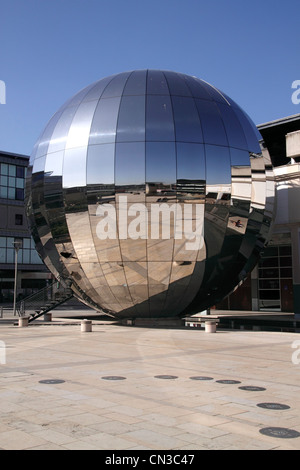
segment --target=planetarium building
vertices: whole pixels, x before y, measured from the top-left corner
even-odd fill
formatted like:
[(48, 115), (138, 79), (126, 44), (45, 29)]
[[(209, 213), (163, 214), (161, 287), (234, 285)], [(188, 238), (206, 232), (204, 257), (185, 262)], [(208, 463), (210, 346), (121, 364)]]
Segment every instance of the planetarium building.
[(42, 259), (57, 279), (70, 284), (76, 296), (89, 305), (119, 318), (147, 318), (181, 316), (198, 312), (218, 303), (243, 281), (256, 264), (268, 238), (273, 217), (274, 195), (273, 169), (268, 155), (262, 153), (256, 128), (244, 111), (225, 94), (200, 79), (179, 73), (156, 70), (137, 70), (104, 78), (82, 90), (61, 107), (49, 122), (34, 148), (28, 169), (26, 206), (36, 247)]

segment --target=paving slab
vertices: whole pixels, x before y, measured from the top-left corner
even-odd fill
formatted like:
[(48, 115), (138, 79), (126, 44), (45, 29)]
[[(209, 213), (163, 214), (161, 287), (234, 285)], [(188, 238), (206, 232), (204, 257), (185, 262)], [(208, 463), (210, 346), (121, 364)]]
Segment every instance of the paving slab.
[[(293, 342), (299, 339), (299, 333), (285, 332), (230, 330), (217, 330), (217, 334), (209, 334), (200, 329), (131, 327), (93, 319), (93, 332), (81, 332), (80, 322), (66, 318), (57, 318), (51, 323), (37, 321), (24, 328), (6, 322), (0, 324), (0, 339), (5, 346), (5, 363), (0, 363), (0, 448), (8, 450), (81, 450), (182, 450), (263, 449), (300, 450), (300, 365), (293, 361)], [(292, 429), (296, 437), (271, 437), (260, 432), (264, 427)], [(258, 403), (279, 403), (289, 407), (282, 410), (259, 408)], [(240, 389), (241, 385), (266, 388), (262, 391)]]

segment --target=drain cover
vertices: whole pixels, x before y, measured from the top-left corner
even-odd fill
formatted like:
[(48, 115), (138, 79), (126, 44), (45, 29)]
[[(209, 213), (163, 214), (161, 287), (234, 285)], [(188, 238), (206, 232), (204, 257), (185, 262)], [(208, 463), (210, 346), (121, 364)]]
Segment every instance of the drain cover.
[(175, 379), (179, 378), (177, 376), (169, 375), (159, 375), (155, 376), (155, 378), (162, 379)]
[(224, 379), (226, 380), (219, 380), (215, 381), (218, 383), (225, 384), (238, 384), (242, 383), (240, 381), (232, 380), (228, 380)]
[(112, 380), (110, 381), (117, 380), (125, 380), (126, 378), (127, 377), (119, 376), (105, 376), (101, 378), (104, 380)]
[(263, 408), (273, 410), (285, 410), (290, 408), (290, 406), (278, 403), (260, 403), (256, 406)]
[(239, 389), (249, 391), (265, 391), (266, 389), (266, 388), (255, 386), (243, 386), (239, 387)]
[(64, 380), (54, 379), (45, 379), (47, 380), (43, 380), (39, 381), (39, 383), (44, 384), (60, 384), (65, 382)]
[(213, 378), (212, 377), (200, 376), (194, 376), (189, 378), (192, 380), (201, 380), (199, 381), (203, 380), (201, 381), (209, 380), (213, 380)]
[(300, 432), (291, 429), (278, 427), (269, 427), (265, 428), (261, 428), (259, 432), (264, 435), (277, 438), (289, 439), (290, 438), (296, 438), (300, 436)]

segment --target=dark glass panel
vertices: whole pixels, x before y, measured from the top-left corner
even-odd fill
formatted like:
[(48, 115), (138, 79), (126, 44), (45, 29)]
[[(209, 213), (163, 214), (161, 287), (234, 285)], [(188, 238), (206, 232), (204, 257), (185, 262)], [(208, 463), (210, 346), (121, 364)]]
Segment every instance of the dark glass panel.
[[(231, 165), (229, 149), (228, 147), (215, 146), (211, 145), (205, 145), (206, 159), (206, 166), (207, 174), (206, 172), (207, 185), (220, 185), (225, 184), (227, 185), (231, 183)], [(228, 187), (226, 192), (231, 191)], [(220, 187), (219, 191), (223, 190)]]
[(146, 140), (145, 139), (145, 96), (123, 96), (121, 100), (119, 112), (117, 131), (117, 136), (116, 140), (119, 142), (142, 141)]
[(120, 97), (116, 97), (118, 98), (102, 99), (100, 100), (95, 111), (91, 127), (90, 134), (89, 143), (90, 145), (115, 142), (117, 121), (118, 117), (120, 102)]
[(261, 149), (258, 141), (262, 138), (261, 137), (257, 129), (252, 122), (248, 117), (245, 112), (240, 109), (241, 108), (234, 108), (236, 107), (232, 108), (238, 119), (244, 131), (249, 151), (257, 154), (261, 153)]
[(173, 72), (164, 72), (164, 74), (167, 79), (168, 85), (170, 92), (171, 95), (173, 95), (191, 97), (191, 93), (185, 81), (181, 75)]
[(209, 143), (217, 145), (228, 145), (228, 142), (223, 123), (218, 109), (216, 103), (205, 100), (195, 100), (198, 111), (200, 118), (204, 141), (205, 143)]
[(170, 141), (175, 140), (173, 114), (171, 101), (169, 95), (162, 96), (158, 95), (147, 95), (146, 118), (146, 141)]
[(201, 84), (212, 98), (214, 100), (222, 103), (229, 104), (224, 94), (219, 90), (213, 86), (203, 80), (201, 80)]
[(279, 252), (281, 256), (285, 256), (293, 254), (292, 253), (291, 246), (279, 246)]
[(209, 94), (203, 85), (201, 81), (195, 77), (190, 77), (192, 76), (185, 75), (184, 78), (191, 93), (194, 98), (206, 99), (211, 101), (212, 99), (211, 95)]
[(129, 77), (126, 83), (124, 90), (123, 95), (145, 95), (146, 91), (147, 70), (137, 70), (139, 71), (134, 71)]
[(232, 108), (226, 104), (218, 103), (217, 102), (217, 106), (220, 111), (222, 117), (226, 132), (228, 140), (230, 146), (239, 148), (247, 150), (248, 148), (247, 143), (243, 129)]
[(199, 117), (195, 103), (193, 98), (189, 98), (183, 97), (173, 96), (172, 99), (175, 127), (176, 140), (184, 142), (203, 142), (203, 137)]
[(147, 82), (147, 94), (169, 95), (169, 91), (166, 79), (164, 75), (161, 71), (155, 70), (150, 70), (148, 71)]

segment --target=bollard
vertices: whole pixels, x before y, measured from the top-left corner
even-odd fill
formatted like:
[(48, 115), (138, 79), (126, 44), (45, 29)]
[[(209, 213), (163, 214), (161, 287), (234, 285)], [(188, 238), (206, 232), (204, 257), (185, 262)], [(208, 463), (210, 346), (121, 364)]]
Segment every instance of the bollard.
[(19, 327), (26, 327), (28, 326), (28, 322), (29, 318), (28, 316), (23, 316), (19, 317)]
[(52, 313), (45, 313), (44, 316), (44, 321), (47, 322), (51, 322), (52, 320)]
[(205, 321), (205, 332), (208, 333), (216, 333), (216, 321)]
[(91, 332), (92, 330), (92, 322), (93, 321), (89, 320), (86, 319), (81, 321), (81, 332)]

